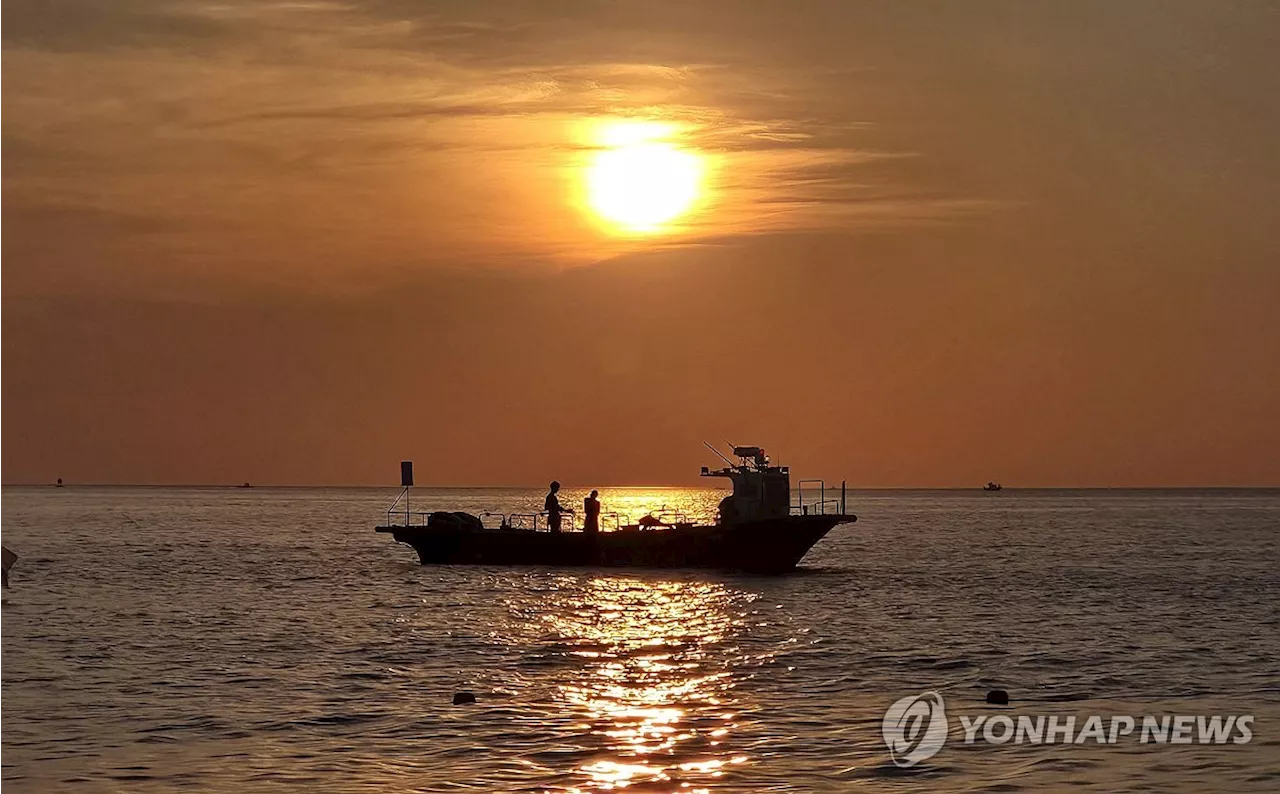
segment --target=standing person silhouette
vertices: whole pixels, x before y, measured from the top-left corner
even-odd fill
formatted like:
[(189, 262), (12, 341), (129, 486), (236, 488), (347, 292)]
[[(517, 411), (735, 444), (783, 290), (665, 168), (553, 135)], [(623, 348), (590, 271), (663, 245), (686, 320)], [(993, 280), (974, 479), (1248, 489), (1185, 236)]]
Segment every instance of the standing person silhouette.
[(593, 535), (599, 532), (599, 519), (601, 508), (601, 504), (598, 498), (598, 491), (593, 489), (590, 494), (584, 501), (584, 532)]
[(560, 504), (558, 500), (557, 494), (560, 489), (561, 485), (557, 480), (550, 483), (550, 490), (545, 500), (544, 508), (547, 513), (549, 529), (553, 532), (560, 532), (562, 523), (563, 514), (570, 511), (565, 510)]

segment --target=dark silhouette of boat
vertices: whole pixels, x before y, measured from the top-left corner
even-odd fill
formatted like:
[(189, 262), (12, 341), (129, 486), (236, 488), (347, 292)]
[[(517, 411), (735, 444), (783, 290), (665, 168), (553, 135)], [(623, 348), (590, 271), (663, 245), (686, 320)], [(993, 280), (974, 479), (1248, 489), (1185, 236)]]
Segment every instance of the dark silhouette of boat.
[[(720, 502), (716, 523), (699, 525), (676, 511), (656, 511), (632, 523), (613, 513), (601, 517), (613, 523), (612, 531), (550, 531), (545, 513), (514, 514), (412, 513), (407, 505), (412, 479), (411, 461), (402, 463), (402, 491), (387, 515), (387, 523), (376, 530), (415, 548), (422, 564), (530, 565), (547, 566), (700, 568), (777, 574), (794, 569), (805, 554), (835, 526), (856, 521), (856, 516), (846, 512), (845, 489), (842, 483), (840, 499), (826, 498), (826, 485), (819, 480), (801, 480), (798, 505), (792, 505), (789, 468), (770, 465), (763, 448), (734, 446), (738, 461), (716, 471), (703, 467), (702, 476), (729, 478), (734, 491)], [(804, 484), (821, 491), (818, 500), (804, 505)]]
[(9, 571), (18, 559), (18, 555), (12, 551), (7, 547), (0, 546), (0, 572), (2, 572), (2, 576), (0, 576), (0, 587), (9, 588)]
[(993, 482), (989, 482), (983, 486), (983, 491), (998, 491), (1002, 490), (1002, 485), (999, 483)]

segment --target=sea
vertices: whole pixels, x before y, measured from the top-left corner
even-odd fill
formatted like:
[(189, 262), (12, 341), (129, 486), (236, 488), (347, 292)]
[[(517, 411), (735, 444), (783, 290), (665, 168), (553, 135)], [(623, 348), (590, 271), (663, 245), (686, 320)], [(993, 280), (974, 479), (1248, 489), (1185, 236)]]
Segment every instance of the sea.
[[(0, 717), (4, 792), (565, 792), (1280, 791), (1280, 490), (1055, 490), (851, 491), (847, 506), (860, 520), (834, 529), (790, 575), (766, 577), (702, 571), (421, 566), (412, 549), (374, 531), (397, 493), (387, 489), (84, 487), (2, 489), (2, 543), (19, 555), (3, 597)], [(411, 508), (532, 513), (545, 494), (528, 489), (414, 489)], [(604, 507), (636, 518), (652, 509), (711, 515), (722, 492), (702, 489), (602, 488)], [(1138, 728), (1108, 741), (1084, 729), (1100, 717), (1103, 735), (1129, 716)], [(1199, 728), (1214, 716), (1247, 726), (1206, 740)], [(1075, 727), (1035, 742), (1034, 719)], [(885, 717), (895, 704), (916, 707), (906, 724)], [(995, 688), (1008, 692), (1008, 706), (985, 702)], [(460, 692), (472, 693), (477, 702), (453, 705)]]

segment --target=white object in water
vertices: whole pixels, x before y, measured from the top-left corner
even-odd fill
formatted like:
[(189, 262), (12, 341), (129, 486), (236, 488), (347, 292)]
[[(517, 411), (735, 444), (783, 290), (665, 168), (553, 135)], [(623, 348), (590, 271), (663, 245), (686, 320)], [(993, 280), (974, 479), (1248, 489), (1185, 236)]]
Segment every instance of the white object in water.
[(9, 569), (12, 569), (13, 563), (18, 561), (18, 556), (7, 548), (0, 546), (0, 588), (4, 588), (9, 587)]

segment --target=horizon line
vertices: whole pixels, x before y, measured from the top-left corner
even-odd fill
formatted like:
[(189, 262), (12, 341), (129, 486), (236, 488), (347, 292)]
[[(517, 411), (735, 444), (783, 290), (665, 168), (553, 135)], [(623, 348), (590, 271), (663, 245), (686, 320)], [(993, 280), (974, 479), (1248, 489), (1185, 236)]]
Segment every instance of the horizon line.
[[(404, 487), (396, 484), (310, 484), (288, 483), (238, 484), (216, 483), (109, 483), (91, 482), (58, 484), (47, 482), (0, 482), (0, 488), (155, 488), (224, 489), (245, 490), (281, 488), (308, 489), (395, 489)], [(1280, 483), (1267, 485), (1219, 485), (1044, 485), (1002, 486), (1001, 492), (1015, 490), (1027, 491), (1040, 490), (1280, 490)], [(983, 491), (983, 485), (910, 485), (906, 486), (847, 486), (849, 491)], [(418, 489), (537, 490), (547, 487), (542, 485), (490, 485), (435, 484), (411, 486)], [(612, 483), (614, 484), (593, 484), (592, 488), (628, 488), (679, 489), (702, 488), (710, 490), (727, 490), (724, 486), (705, 485)], [(840, 486), (828, 484), (826, 490), (837, 490)]]

